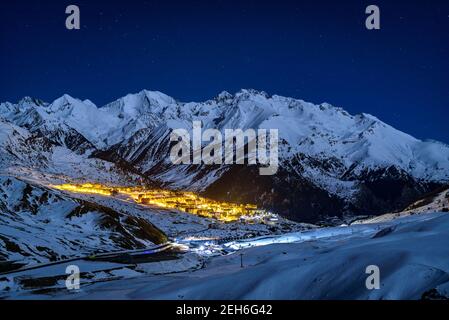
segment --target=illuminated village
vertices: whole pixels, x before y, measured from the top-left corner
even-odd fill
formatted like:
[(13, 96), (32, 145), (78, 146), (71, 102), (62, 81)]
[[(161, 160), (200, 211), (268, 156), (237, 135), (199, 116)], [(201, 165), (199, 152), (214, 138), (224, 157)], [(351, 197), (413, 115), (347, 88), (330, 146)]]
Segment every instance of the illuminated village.
[(175, 209), (188, 213), (197, 215), (203, 217), (213, 218), (225, 222), (244, 220), (250, 221), (256, 218), (261, 219), (271, 214), (257, 208), (257, 206), (250, 204), (238, 204), (225, 202), (221, 202), (201, 197), (192, 192), (162, 190), (160, 189), (148, 189), (141, 187), (112, 187), (96, 184), (87, 183), (85, 184), (72, 184), (52, 185), (53, 188), (60, 190), (77, 193), (88, 194), (96, 194), (106, 196), (124, 195), (133, 199), (136, 203), (155, 206), (160, 208)]

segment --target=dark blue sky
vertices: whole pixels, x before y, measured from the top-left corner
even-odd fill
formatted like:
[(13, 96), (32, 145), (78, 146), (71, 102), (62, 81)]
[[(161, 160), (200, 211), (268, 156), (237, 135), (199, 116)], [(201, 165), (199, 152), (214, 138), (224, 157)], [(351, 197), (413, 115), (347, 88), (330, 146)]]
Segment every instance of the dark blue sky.
[[(352, 113), (370, 113), (401, 130), (420, 138), (431, 138), (449, 143), (449, 1), (355, 1), (351, 0), (339, 1), (251, 1), (247, 0), (157, 1), (97, 1), (92, 0), (0, 1), (0, 101), (16, 101), (27, 95), (50, 101), (65, 93), (81, 98), (88, 98), (100, 106), (128, 93), (146, 89), (162, 91), (182, 101), (210, 99), (223, 90), (234, 92), (242, 88), (255, 88), (269, 93), (295, 97), (317, 103), (326, 102), (342, 107)], [(81, 9), (81, 31), (65, 30), (65, 6), (76, 3)], [(381, 9), (381, 31), (368, 31), (365, 27), (365, 7), (376, 3)]]

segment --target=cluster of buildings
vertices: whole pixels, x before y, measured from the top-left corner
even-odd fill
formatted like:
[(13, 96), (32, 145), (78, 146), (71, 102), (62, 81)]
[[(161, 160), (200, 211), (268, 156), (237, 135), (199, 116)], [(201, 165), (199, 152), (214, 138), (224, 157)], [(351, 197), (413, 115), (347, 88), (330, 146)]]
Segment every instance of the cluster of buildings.
[(201, 197), (191, 192), (166, 192), (162, 195), (156, 190), (154, 191), (146, 191), (138, 196), (138, 203), (153, 205), (166, 208), (171, 208), (192, 214), (198, 215), (204, 217), (214, 218), (223, 221), (234, 221), (238, 220), (243, 216), (251, 216), (256, 214), (258, 210), (257, 206), (248, 204), (237, 204), (225, 202), (221, 202)]
[(174, 191), (155, 189), (148, 189), (141, 187), (110, 187), (99, 184), (85, 183), (87, 184), (66, 184), (52, 186), (57, 189), (76, 193), (97, 194), (107, 196), (112, 196), (122, 194), (130, 197), (138, 203), (146, 205), (152, 205), (163, 208), (174, 209), (204, 217), (213, 218), (224, 222), (237, 221), (247, 221), (253, 217), (260, 215), (264, 215), (265, 211), (257, 209), (257, 206), (249, 204), (239, 204), (217, 201), (201, 197), (192, 192)]

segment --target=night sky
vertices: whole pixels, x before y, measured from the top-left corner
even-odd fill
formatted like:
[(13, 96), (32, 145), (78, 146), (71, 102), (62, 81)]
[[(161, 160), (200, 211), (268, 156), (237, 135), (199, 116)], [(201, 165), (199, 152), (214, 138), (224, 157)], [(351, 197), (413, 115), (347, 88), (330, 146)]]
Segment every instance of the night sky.
[[(241, 88), (252, 88), (276, 94), (299, 98), (316, 103), (326, 102), (342, 107), (352, 113), (370, 113), (401, 130), (423, 139), (431, 138), (449, 143), (449, 1), (311, 1), (251, 1), (247, 0), (157, 1), (96, 1), (92, 0), (20, 1), (0, 1), (0, 101), (16, 102), (24, 96), (36, 97), (50, 102), (65, 93), (82, 99), (89, 98), (99, 106), (125, 95), (145, 89), (161, 91), (182, 101), (200, 101), (212, 98), (222, 91), (236, 92)], [(365, 7), (370, 4), (379, 5), (381, 12), (381, 30), (368, 31), (365, 27)], [(81, 12), (81, 30), (66, 30), (65, 25), (65, 7), (70, 4), (79, 5)]]

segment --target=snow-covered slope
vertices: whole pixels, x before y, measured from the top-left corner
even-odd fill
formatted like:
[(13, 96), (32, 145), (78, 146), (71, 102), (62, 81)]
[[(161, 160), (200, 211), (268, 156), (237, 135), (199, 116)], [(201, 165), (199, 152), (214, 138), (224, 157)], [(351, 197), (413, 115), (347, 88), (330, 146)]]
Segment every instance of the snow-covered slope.
[[(449, 299), (449, 215), (440, 213), (418, 215), (378, 224), (314, 229), (309, 231), (292, 233), (223, 244), (225, 247), (235, 247), (237, 250), (231, 254), (212, 257), (206, 263), (192, 266), (192, 255), (181, 256), (178, 261), (168, 261), (162, 266), (159, 263), (145, 263), (134, 269), (133, 266), (122, 265), (122, 269), (118, 275), (117, 272), (105, 274), (99, 279), (92, 277), (82, 279), (80, 291), (68, 292), (65, 287), (63, 270), (66, 268), (44, 268), (26, 273), (11, 274), (0, 280), (0, 286), (18, 287), (18, 282), (27, 276), (37, 282), (52, 276), (60, 280), (49, 286), (53, 290), (19, 291), (18, 289), (4, 295), (7, 299), (174, 299), (174, 300), (208, 300), (208, 299), (305, 299), (307, 300), (359, 299), (359, 300)], [(378, 266), (380, 288), (371, 290), (366, 287), (366, 280), (371, 274), (366, 272), (368, 266)], [(96, 270), (96, 277), (99, 277), (101, 268), (107, 270), (118, 266), (105, 265), (105, 263), (86, 264), (85, 262), (79, 262), (83, 271)], [(146, 270), (146, 274), (138, 273), (133, 271)], [(241, 256), (243, 260), (243, 268), (241, 266)]]
[(421, 198), (408, 206), (404, 210), (397, 212), (384, 214), (382, 215), (365, 219), (354, 221), (353, 224), (358, 224), (377, 223), (382, 222), (389, 221), (400, 218), (413, 215), (435, 212), (449, 212), (449, 189), (443, 189), (439, 188), (432, 192), (425, 195)]
[(36, 166), (45, 166), (49, 157), (52, 146), (51, 142), (44, 137), (31, 134), (25, 129), (17, 126), (9, 122), (4, 121), (0, 118), (0, 166), (4, 167), (19, 163), (23, 165), (31, 167)]
[[(139, 172), (167, 187), (196, 190), (215, 198), (254, 202), (295, 219), (315, 219), (320, 216), (335, 215), (344, 212), (371, 213), (399, 209), (435, 187), (449, 182), (449, 146), (433, 141), (422, 141), (395, 129), (369, 114), (351, 115), (342, 109), (326, 103), (317, 105), (296, 99), (267, 94), (253, 90), (242, 90), (233, 95), (224, 91), (213, 99), (203, 102), (180, 102), (160, 92), (144, 90), (135, 94), (130, 94), (100, 108), (88, 100), (82, 101), (65, 95), (51, 103), (25, 97), (19, 104), (0, 103), (0, 116), (7, 122), (26, 129), (32, 134), (38, 133), (56, 144), (81, 155), (97, 157), (114, 162), (118, 159), (124, 160)], [(261, 178), (251, 166), (173, 165), (169, 159), (171, 129), (182, 128), (191, 129), (192, 121), (202, 121), (203, 128), (230, 129), (266, 128), (279, 130), (280, 144), (280, 169), (276, 176)]]
[(146, 247), (154, 243), (161, 243), (166, 241), (166, 236), (149, 222), (141, 218), (130, 215), (87, 201), (71, 198), (51, 189), (36, 185), (9, 176), (0, 176), (0, 261), (17, 262), (21, 264), (54, 261), (66, 258), (87, 255), (98, 252), (112, 251), (122, 249), (134, 249)]

